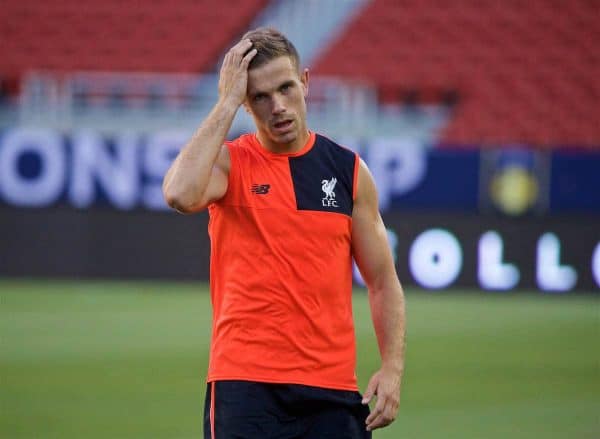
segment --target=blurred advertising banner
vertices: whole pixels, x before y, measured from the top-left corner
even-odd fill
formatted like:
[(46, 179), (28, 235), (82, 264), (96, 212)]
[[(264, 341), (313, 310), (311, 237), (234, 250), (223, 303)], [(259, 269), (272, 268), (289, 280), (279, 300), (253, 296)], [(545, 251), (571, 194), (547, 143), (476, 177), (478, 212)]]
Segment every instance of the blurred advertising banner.
[[(457, 148), (446, 145), (432, 148), (408, 139), (375, 138), (368, 140), (351, 139), (339, 142), (359, 152), (371, 169), (379, 191), (380, 204), (402, 281), (434, 290), (454, 286), (471, 286), (493, 291), (508, 291), (525, 288), (550, 292), (597, 291), (600, 287), (600, 150), (536, 150), (514, 147)], [(61, 276), (208, 279), (209, 244), (206, 229), (207, 214), (184, 217), (168, 210), (161, 189), (163, 175), (189, 135), (179, 130), (106, 136), (96, 131), (85, 130), (66, 133), (47, 129), (22, 127), (0, 132), (0, 276)]]
[[(418, 142), (405, 139), (376, 138), (360, 142), (350, 139), (342, 143), (358, 151), (368, 164), (378, 187), (380, 207), (383, 212), (399, 209), (496, 213), (512, 216), (561, 212), (600, 212), (600, 152), (533, 151), (523, 148), (497, 148), (471, 149), (446, 147), (428, 148)], [(156, 210), (167, 209), (161, 193), (162, 178), (174, 158), (190, 135), (180, 131), (166, 131), (149, 134), (135, 133), (106, 136), (97, 131), (85, 130), (64, 134), (55, 130), (20, 127), (0, 132), (0, 203), (8, 206), (34, 208), (57, 206), (69, 206), (80, 209), (102, 206), (123, 210), (141, 209)]]
[[(0, 133), (0, 203), (18, 207), (43, 207), (63, 205), (81, 208), (96, 206), (108, 206), (122, 210), (140, 208), (152, 210), (167, 210), (161, 191), (162, 179), (171, 162), (190, 136), (186, 132), (168, 131), (151, 134), (128, 134), (106, 137), (95, 131), (77, 131), (65, 136), (59, 132), (45, 129), (17, 128)], [(419, 143), (395, 139), (377, 139), (367, 144), (355, 146), (369, 164), (379, 190), (381, 210), (402, 206), (411, 208), (430, 207), (470, 210), (477, 210), (478, 152), (464, 152), (456, 154), (444, 151), (428, 150)]]
[(395, 211), (384, 215), (391, 247), (395, 256), (398, 273), (401, 279), (428, 289), (436, 290), (456, 286), (469, 286), (499, 292), (521, 289), (538, 290), (551, 293), (565, 293), (576, 290), (593, 291), (600, 294), (600, 215), (571, 215), (567, 216), (510, 218), (497, 216), (442, 213), (436, 215), (408, 213)]
[[(501, 293), (525, 289), (561, 294), (577, 291), (600, 293), (600, 215), (573, 215), (548, 218), (525, 217), (516, 219), (465, 213), (410, 213), (397, 210), (384, 215), (390, 244), (400, 278), (405, 285), (415, 285), (435, 291), (451, 287), (474, 287)], [(189, 216), (139, 210), (129, 212), (99, 208), (77, 210), (69, 208), (11, 209), (0, 207), (0, 276), (197, 279), (208, 280), (210, 246), (207, 230), (208, 215), (204, 213)], [(355, 269), (355, 281), (361, 283), (360, 274)]]

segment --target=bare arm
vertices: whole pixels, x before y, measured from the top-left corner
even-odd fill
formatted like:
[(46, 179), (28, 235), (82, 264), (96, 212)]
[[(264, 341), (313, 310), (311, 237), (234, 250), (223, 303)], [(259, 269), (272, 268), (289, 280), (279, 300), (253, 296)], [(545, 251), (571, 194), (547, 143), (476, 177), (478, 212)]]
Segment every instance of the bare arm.
[(367, 419), (367, 429), (371, 430), (389, 425), (396, 417), (400, 399), (400, 387), (404, 364), (405, 313), (404, 308), (404, 294), (396, 273), (392, 255), (388, 243), (386, 230), (378, 209), (377, 193), (373, 179), (365, 164), (361, 160), (358, 178), (358, 190), (353, 211), (352, 242), (353, 254), (368, 288), (372, 317), (382, 361), (380, 369), (372, 376), (364, 393), (363, 403), (368, 404), (375, 394), (378, 401)]
[(247, 86), (247, 71), (249, 62), (256, 54), (255, 48), (248, 52), (252, 44), (249, 40), (243, 40), (234, 46), (225, 56), (220, 73), (218, 102), (187, 144), (183, 148), (165, 175), (163, 182), (163, 195), (170, 206), (182, 213), (190, 213), (202, 210), (210, 203), (223, 197), (227, 191), (228, 177), (230, 162), (228, 150), (223, 144), (238, 109), (245, 99)]

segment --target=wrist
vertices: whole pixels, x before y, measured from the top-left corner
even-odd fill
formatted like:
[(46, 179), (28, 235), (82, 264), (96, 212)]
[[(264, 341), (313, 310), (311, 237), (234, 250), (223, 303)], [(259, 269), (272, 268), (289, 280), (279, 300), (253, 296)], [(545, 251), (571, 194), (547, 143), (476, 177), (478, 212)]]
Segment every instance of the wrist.
[(217, 107), (219, 107), (223, 109), (224, 110), (232, 112), (237, 112), (243, 101), (241, 102), (240, 103), (239, 99), (233, 98), (229, 96), (220, 96), (218, 101), (217, 103)]
[(385, 371), (396, 375), (400, 377), (403, 373), (403, 366), (401, 362), (393, 361), (382, 361), (381, 368), (381, 369)]

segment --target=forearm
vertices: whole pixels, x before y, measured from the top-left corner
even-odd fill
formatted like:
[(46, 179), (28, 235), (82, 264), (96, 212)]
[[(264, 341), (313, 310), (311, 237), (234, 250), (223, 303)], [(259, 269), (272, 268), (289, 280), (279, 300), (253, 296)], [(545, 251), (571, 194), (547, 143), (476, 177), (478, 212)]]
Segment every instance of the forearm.
[(359, 186), (353, 212), (352, 240), (353, 244), (353, 255), (368, 287), (372, 318), (377, 338), (382, 361), (380, 369), (373, 374), (364, 393), (363, 404), (368, 404), (376, 394), (377, 402), (366, 420), (366, 427), (368, 431), (388, 425), (395, 419), (399, 407), (401, 383), (404, 367), (405, 329), (405, 314), (404, 295), (396, 271), (388, 240), (386, 229), (378, 210), (377, 195), (374, 181), (365, 164), (361, 161), (358, 178)]
[(372, 317), (380, 351), (382, 360), (382, 367), (398, 374), (399, 379), (402, 376), (404, 367), (405, 337), (405, 306), (404, 295), (401, 286), (394, 273), (393, 277), (390, 275), (388, 280), (379, 284), (376, 281), (374, 286), (369, 288), (369, 294)]
[(237, 104), (224, 100), (220, 100), (181, 151), (167, 172), (163, 182), (163, 193), (168, 204), (180, 211), (186, 211), (192, 209), (202, 198), (207, 188), (213, 168), (234, 118), (238, 108)]

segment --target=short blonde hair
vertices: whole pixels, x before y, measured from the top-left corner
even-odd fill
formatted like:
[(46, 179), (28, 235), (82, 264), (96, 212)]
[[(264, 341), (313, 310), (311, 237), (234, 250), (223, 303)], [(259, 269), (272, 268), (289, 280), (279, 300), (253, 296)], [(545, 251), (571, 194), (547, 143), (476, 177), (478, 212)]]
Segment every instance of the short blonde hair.
[(260, 27), (246, 33), (241, 39), (250, 39), (254, 46), (248, 50), (257, 49), (257, 53), (251, 61), (248, 68), (251, 69), (259, 67), (276, 58), (284, 56), (288, 56), (292, 61), (298, 72), (300, 68), (300, 62), (298, 53), (295, 47), (289, 39), (282, 33), (274, 28), (266, 27)]

